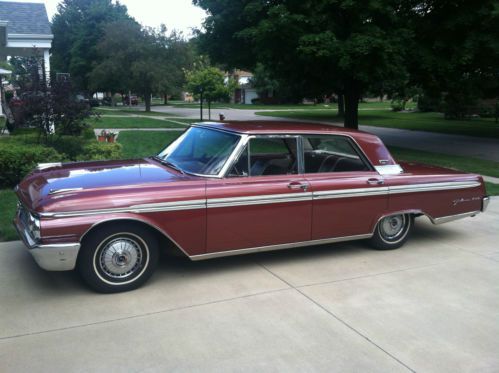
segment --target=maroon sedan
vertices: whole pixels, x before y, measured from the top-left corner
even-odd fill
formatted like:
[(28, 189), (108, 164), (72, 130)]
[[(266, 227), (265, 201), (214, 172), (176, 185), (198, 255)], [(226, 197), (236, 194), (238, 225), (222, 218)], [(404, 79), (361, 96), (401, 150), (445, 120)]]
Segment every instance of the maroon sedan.
[(408, 237), (417, 216), (425, 215), (435, 224), (475, 215), (486, 209), (489, 200), (481, 176), (430, 166), (396, 162), (378, 137), (371, 134), (324, 125), (268, 122), (196, 123), (158, 155), (138, 160), (113, 161), (42, 165), (23, 180), (16, 189), (20, 203), (15, 223), (21, 237), (36, 261), (44, 269), (57, 271), (77, 268), (86, 282), (98, 292), (117, 292), (137, 288), (151, 276), (157, 263), (159, 249), (171, 245), (193, 260), (352, 240), (367, 239), (376, 249), (393, 249), (402, 246)]

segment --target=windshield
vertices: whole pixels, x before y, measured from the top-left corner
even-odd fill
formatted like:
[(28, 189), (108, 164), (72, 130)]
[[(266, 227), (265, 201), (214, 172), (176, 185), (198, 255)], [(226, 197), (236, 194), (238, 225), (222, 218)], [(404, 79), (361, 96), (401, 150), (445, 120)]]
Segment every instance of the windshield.
[(216, 130), (196, 127), (191, 127), (180, 137), (157, 156), (168, 163), (173, 167), (177, 168), (184, 172), (203, 175), (218, 175), (239, 142), (240, 136)]

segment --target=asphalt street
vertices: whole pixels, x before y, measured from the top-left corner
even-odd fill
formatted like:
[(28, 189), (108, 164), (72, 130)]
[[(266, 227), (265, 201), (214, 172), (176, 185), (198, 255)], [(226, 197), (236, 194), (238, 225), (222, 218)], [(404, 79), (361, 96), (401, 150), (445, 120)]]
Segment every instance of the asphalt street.
[(0, 372), (50, 372), (93, 371), (98, 372), (191, 371), (347, 371), (392, 372), (419, 371), (424, 372), (499, 371), (499, 199), (494, 198), (486, 214), (435, 227), (423, 218), (418, 219), (413, 236), (402, 249), (391, 251), (376, 251), (359, 242), (311, 247), (200, 262), (170, 257), (163, 258), (156, 273), (147, 285), (133, 292), (110, 295), (96, 294), (87, 289), (73, 272), (60, 273), (46, 272), (38, 268), (20, 242), (0, 243)]

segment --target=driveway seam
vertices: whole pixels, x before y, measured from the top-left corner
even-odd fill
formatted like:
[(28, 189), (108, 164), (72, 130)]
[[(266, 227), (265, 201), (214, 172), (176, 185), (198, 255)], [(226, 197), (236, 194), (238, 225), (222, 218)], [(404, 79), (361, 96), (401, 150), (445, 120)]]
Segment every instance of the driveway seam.
[[(359, 276), (353, 277), (334, 280), (321, 282), (313, 283), (302, 285), (295, 286), (296, 289), (300, 288), (304, 288), (314, 286), (329, 284), (347, 281), (366, 278), (379, 276), (389, 274), (420, 269), (434, 266), (446, 263), (453, 260), (460, 259), (455, 257), (444, 260), (434, 263), (417, 266), (410, 267), (384, 272), (370, 274)], [(466, 251), (464, 252), (471, 253)]]
[(140, 314), (117, 318), (115, 319), (105, 320), (71, 326), (44, 330), (40, 331), (0, 337), (0, 341), (39, 335), (75, 329), (121, 321), (148, 317), (171, 312), (190, 309), (210, 305), (216, 304), (263, 295), (277, 293), (285, 291), (292, 290), (291, 288), (284, 288), (280, 289), (270, 290), (236, 297), (228, 298), (202, 303), (178, 307)]
[(273, 272), (269, 269), (262, 263), (258, 263), (262, 268), (269, 272), (269, 273), (289, 286), (305, 298), (328, 314), (358, 335), (384, 353), (404, 367), (410, 371), (415, 373), (416, 371), (403, 362), (398, 358), (383, 348), (368, 337), (356, 329), (338, 316), (328, 309), (303, 292), (298, 288), (294, 286)]

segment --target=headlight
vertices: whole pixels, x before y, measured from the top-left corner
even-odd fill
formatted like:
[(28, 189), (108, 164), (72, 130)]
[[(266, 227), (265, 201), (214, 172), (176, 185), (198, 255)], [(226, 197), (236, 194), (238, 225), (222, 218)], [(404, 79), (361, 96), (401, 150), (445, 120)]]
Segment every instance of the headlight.
[(31, 234), (35, 241), (39, 242), (41, 238), (40, 229), (40, 220), (35, 216), (30, 213), (29, 212), (28, 228)]

